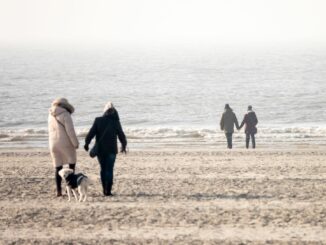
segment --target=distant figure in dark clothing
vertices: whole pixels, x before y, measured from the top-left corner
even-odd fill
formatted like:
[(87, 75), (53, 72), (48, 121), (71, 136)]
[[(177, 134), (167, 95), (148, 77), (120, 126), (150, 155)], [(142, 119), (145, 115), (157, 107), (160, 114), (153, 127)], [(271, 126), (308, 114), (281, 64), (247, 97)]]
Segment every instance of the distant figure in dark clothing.
[(258, 124), (258, 120), (256, 115), (254, 111), (252, 110), (252, 106), (248, 106), (248, 112), (246, 113), (242, 122), (239, 129), (241, 129), (245, 124), (246, 143), (246, 148), (248, 149), (249, 147), (250, 137), (252, 141), (252, 148), (256, 148), (255, 135), (257, 132), (257, 130), (256, 125)]
[(237, 118), (235, 114), (228, 104), (225, 105), (225, 110), (223, 114), (220, 122), (220, 127), (222, 131), (223, 129), (227, 139), (227, 147), (230, 149), (232, 149), (232, 136), (234, 132), (234, 124), (238, 130), (239, 126)]
[(126, 149), (127, 141), (124, 133), (121, 126), (118, 113), (110, 101), (104, 108), (104, 116), (96, 118), (89, 132), (86, 137), (84, 149), (88, 151), (91, 140), (95, 137), (98, 144), (98, 152), (97, 157), (100, 164), (101, 172), (100, 172), (103, 190), (103, 194), (106, 196), (112, 196), (113, 175), (114, 165), (116, 159), (116, 155), (118, 152), (117, 139), (118, 137), (122, 146), (120, 151), (126, 153)]

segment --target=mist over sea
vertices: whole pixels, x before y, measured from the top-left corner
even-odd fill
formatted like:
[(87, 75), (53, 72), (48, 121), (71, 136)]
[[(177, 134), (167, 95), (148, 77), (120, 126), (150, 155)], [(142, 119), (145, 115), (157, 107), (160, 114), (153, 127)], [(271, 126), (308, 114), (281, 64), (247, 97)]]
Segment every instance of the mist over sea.
[[(326, 136), (326, 50), (314, 48), (296, 49), (276, 48), (254, 49), (218, 49), (214, 48), (192, 49), (127, 49), (119, 48), (78, 50), (73, 48), (24, 48), (0, 48), (0, 147), (47, 147), (47, 124), (48, 110), (53, 99), (65, 96), (76, 108), (73, 118), (81, 143), (96, 116), (100, 116), (105, 103), (110, 100), (114, 103), (120, 114), (122, 124), (129, 140), (131, 148), (139, 148), (173, 146), (225, 148), (224, 134), (219, 130), (219, 122), (225, 103), (229, 103), (234, 110), (240, 123), (249, 104), (253, 106), (259, 119), (257, 141), (257, 145), (306, 144), (325, 144)], [(244, 130), (235, 134), (235, 148), (243, 147)]]

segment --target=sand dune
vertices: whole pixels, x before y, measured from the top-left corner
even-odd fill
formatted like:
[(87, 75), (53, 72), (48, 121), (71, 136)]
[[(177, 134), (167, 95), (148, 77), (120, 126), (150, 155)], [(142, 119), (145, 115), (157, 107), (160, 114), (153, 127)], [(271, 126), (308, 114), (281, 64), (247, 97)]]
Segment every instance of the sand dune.
[(259, 244), (263, 243), (280, 244), (326, 244), (326, 151), (298, 150), (222, 151), (163, 151), (146, 151), (132, 152), (126, 156), (119, 155), (116, 164), (114, 192), (116, 196), (109, 198), (102, 197), (98, 175), (98, 163), (80, 150), (77, 170), (86, 173), (93, 182), (90, 188), (90, 196), (87, 203), (67, 203), (67, 196), (60, 198), (55, 197), (53, 170), (48, 152), (41, 150), (0, 151), (0, 238), (2, 244), (67, 244), (71, 243), (84, 244), (118, 244), (122, 243), (143, 244), (182, 244), (186, 243), (203, 244), (225, 243), (230, 244)]

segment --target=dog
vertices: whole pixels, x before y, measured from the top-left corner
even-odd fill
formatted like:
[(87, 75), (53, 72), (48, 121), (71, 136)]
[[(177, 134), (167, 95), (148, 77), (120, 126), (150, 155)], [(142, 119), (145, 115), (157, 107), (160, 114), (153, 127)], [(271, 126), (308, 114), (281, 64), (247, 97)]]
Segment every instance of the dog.
[[(89, 182), (89, 180), (87, 176), (81, 173), (75, 174), (73, 170), (71, 169), (64, 168), (59, 171), (59, 175), (65, 180), (68, 197), (68, 201), (72, 200), (71, 199), (71, 192), (72, 192), (75, 198), (75, 200), (81, 202), (81, 201), (85, 202), (87, 198), (87, 193)], [(79, 199), (77, 196), (76, 189), (78, 189), (79, 195)]]

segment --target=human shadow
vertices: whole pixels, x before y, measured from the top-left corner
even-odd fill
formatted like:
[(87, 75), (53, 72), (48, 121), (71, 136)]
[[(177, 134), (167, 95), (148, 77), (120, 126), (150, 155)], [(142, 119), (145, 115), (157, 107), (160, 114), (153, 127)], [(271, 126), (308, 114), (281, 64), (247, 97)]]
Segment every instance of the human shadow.
[(206, 200), (212, 200), (216, 199), (231, 200), (241, 200), (239, 199), (255, 200), (272, 199), (273, 197), (274, 196), (266, 195), (257, 195), (245, 193), (235, 194), (217, 194), (197, 193), (188, 195), (182, 194), (161, 194), (151, 193), (139, 192), (141, 193), (127, 194), (119, 194), (116, 196), (125, 197), (129, 197), (150, 198), (171, 198), (182, 199), (187, 198), (185, 199)]

